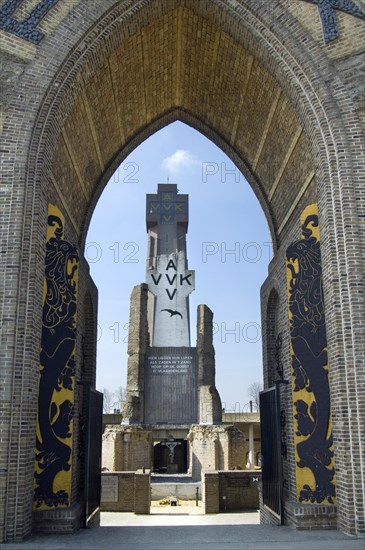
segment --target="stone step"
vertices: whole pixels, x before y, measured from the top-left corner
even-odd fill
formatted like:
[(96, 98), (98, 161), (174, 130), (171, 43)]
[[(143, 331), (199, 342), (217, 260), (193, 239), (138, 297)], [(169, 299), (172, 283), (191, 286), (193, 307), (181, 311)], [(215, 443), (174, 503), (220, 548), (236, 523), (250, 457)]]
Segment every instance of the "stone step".
[(191, 476), (187, 474), (176, 474), (172, 475), (166, 474), (151, 474), (151, 484), (159, 484), (163, 483), (168, 484), (176, 484), (197, 483), (201, 483), (193, 480)]

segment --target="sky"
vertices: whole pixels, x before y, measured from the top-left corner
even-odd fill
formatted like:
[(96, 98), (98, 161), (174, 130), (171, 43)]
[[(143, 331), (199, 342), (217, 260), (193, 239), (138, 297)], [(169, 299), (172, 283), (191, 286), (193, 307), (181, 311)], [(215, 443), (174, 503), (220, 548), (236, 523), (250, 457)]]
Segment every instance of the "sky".
[(97, 361), (97, 388), (101, 391), (106, 388), (113, 392), (120, 386), (126, 387), (127, 367), (127, 345), (130, 295), (134, 286), (144, 282), (147, 251), (147, 237), (145, 221), (146, 193), (157, 193), (157, 183), (176, 183), (181, 194), (189, 194), (189, 225), (187, 237), (187, 252), (189, 268), (195, 270), (196, 289), (190, 296), (191, 346), (196, 345), (196, 312), (198, 304), (205, 304), (214, 312), (214, 345), (216, 353), (216, 385), (226, 410), (247, 410), (249, 400), (248, 387), (251, 383), (262, 382), (262, 351), (260, 305), (260, 288), (268, 274), (268, 264), (272, 256), (272, 244), (265, 216), (250, 186), (234, 164), (219, 148), (197, 131), (180, 122), (174, 122), (148, 138), (125, 159), (109, 181), (96, 206), (89, 227), (84, 254), (89, 263), (91, 275), (99, 290)]

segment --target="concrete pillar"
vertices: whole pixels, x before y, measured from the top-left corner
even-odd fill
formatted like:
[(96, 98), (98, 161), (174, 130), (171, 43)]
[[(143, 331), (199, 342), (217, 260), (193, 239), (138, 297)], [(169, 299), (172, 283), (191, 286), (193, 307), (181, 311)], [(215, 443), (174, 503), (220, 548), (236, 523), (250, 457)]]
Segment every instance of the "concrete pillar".
[(205, 305), (199, 305), (197, 313), (197, 346), (199, 366), (198, 370), (199, 400), (199, 420), (200, 424), (219, 424), (222, 420), (222, 409), (220, 397), (215, 385), (215, 352), (213, 344), (213, 312)]
[(123, 408), (123, 424), (137, 424), (143, 422), (144, 416), (144, 365), (146, 352), (149, 345), (149, 338), (147, 316), (147, 309), (148, 287), (146, 284), (141, 284), (134, 287), (131, 296), (128, 343), (128, 367), (127, 380), (126, 399)]
[(248, 459), (249, 470), (254, 469), (255, 463), (255, 459), (254, 438), (254, 428), (253, 424), (249, 424), (249, 461)]

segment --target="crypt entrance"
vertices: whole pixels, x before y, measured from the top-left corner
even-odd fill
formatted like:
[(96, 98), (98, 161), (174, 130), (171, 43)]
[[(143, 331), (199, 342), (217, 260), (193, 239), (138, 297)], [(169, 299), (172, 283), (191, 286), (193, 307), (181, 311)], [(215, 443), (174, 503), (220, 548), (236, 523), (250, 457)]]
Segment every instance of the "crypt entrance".
[[(11, 72), (2, 121), (6, 215), (2, 229), (10, 258), (4, 267), (4, 305), (5, 337), (10, 344), (5, 357), (5, 405), (2, 420), (4, 440), (0, 454), (6, 467), (2, 472), (5, 493), (1, 511), (1, 540), (20, 539), (52, 522), (60, 527), (67, 516), (71, 528), (78, 528), (83, 511), (82, 436), (82, 382), (95, 384), (97, 292), (90, 278), (83, 253), (87, 229), (98, 198), (114, 170), (131, 151), (156, 130), (177, 119), (199, 130), (226, 152), (252, 186), (265, 213), (271, 233), (275, 255), (262, 294), (265, 387), (271, 386), (278, 376), (273, 353), (280, 333), (282, 337), (280, 365), (284, 378), (290, 380), (295, 357), (287, 323), (294, 313), (288, 309), (286, 262), (299, 262), (298, 251), (311, 239), (319, 247), (318, 218), (321, 238), (324, 307), (326, 311), (327, 338), (321, 350), (327, 349), (332, 417), (327, 419), (333, 430), (333, 451), (336, 465), (336, 500), (311, 494), (305, 502), (309, 512), (302, 522), (303, 486), (313, 483), (313, 472), (298, 469), (298, 453), (304, 437), (294, 419), (295, 384), (283, 390), (282, 403), (286, 418), (284, 472), (286, 482), (285, 515), (288, 525), (310, 527), (321, 512), (323, 526), (331, 517), (332, 526), (356, 535), (364, 531), (363, 459), (361, 454), (360, 428), (364, 423), (364, 410), (360, 406), (363, 318), (364, 304), (359, 282), (362, 276), (363, 246), (360, 194), (364, 168), (364, 136), (356, 92), (358, 82), (346, 80), (345, 59), (354, 58), (363, 35), (363, 22), (353, 14), (338, 12), (340, 39), (329, 46), (324, 44), (315, 6), (307, 2), (282, 0), (267, 10), (267, 3), (173, 0), (166, 2), (120, 2), (108, 0), (86, 7), (87, 2), (74, 0), (64, 11), (48, 7), (42, 40), (30, 44), (26, 34), (13, 36), (14, 25), (5, 32), (6, 64)], [(49, 252), (52, 246), (66, 246), (71, 264), (78, 267), (78, 282), (73, 266), (66, 277), (74, 311), (66, 330), (58, 316), (58, 329), (71, 331), (72, 346), (62, 378), (56, 380), (58, 400), (39, 391), (39, 349), (45, 350), (41, 335), (46, 332), (44, 283), (46, 241)], [(53, 412), (47, 420), (59, 439), (66, 439), (57, 492), (46, 502), (41, 494), (33, 511), (34, 451), (39, 406)], [(321, 398), (303, 400), (303, 410), (321, 405)], [(263, 509), (262, 521), (275, 523), (275, 517)]]

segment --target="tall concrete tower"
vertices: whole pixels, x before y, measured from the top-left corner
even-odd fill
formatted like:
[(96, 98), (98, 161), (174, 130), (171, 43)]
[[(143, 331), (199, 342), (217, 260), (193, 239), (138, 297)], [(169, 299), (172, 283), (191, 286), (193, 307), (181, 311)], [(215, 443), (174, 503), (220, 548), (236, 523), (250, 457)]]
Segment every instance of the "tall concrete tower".
[(197, 345), (190, 346), (189, 295), (195, 288), (195, 272), (188, 269), (186, 238), (188, 226), (188, 195), (179, 194), (176, 184), (158, 184), (157, 194), (148, 194), (146, 198), (146, 221), (148, 236), (148, 248), (146, 272), (146, 282), (133, 288), (131, 300), (128, 346), (127, 398), (123, 410), (123, 423), (130, 424), (169, 426), (169, 434), (173, 434), (172, 425), (188, 430), (190, 425), (198, 423), (205, 424), (220, 423), (222, 415), (221, 402), (215, 386), (215, 354), (213, 344), (213, 314), (206, 305), (199, 305), (197, 312)]
[(186, 235), (188, 227), (188, 195), (178, 195), (177, 184), (159, 184), (157, 194), (148, 194), (146, 198), (146, 221), (148, 236), (148, 252), (146, 276), (146, 282), (153, 297), (149, 302), (148, 322), (152, 346), (157, 347), (190, 347), (189, 295), (195, 288), (195, 272), (188, 269), (186, 246)]

